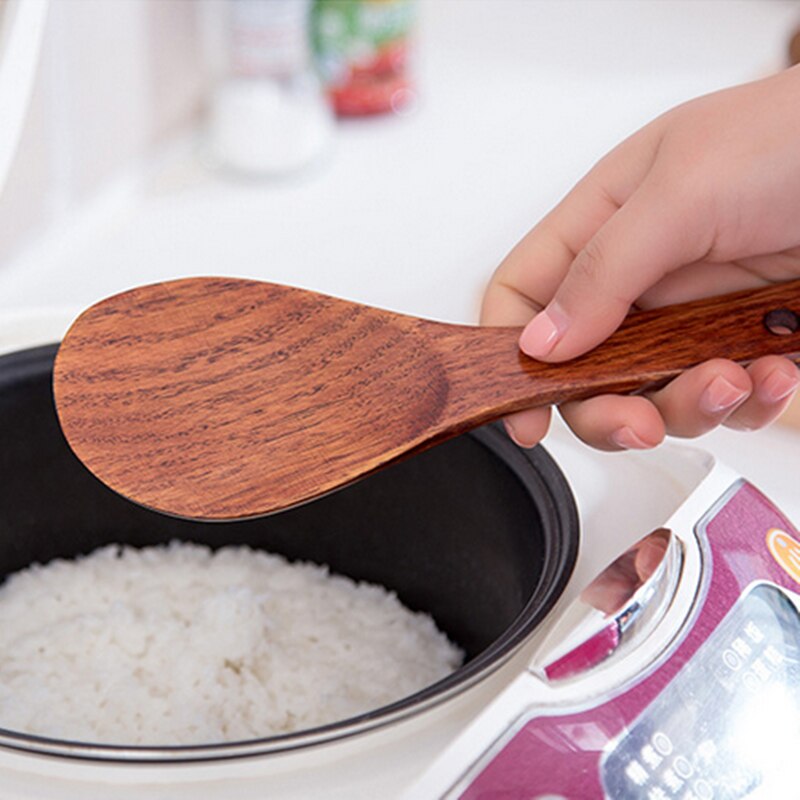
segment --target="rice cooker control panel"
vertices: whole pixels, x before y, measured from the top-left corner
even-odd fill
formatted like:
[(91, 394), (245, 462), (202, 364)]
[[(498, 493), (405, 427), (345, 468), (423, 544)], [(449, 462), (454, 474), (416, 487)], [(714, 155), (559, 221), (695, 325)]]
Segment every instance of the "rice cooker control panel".
[(740, 481), (695, 528), (704, 552), (705, 591), (682, 639), (654, 670), (629, 688), (593, 707), (558, 714), (533, 708), (524, 714), (447, 796), (475, 800), (506, 798), (585, 800), (608, 797), (617, 800), (702, 800), (798, 796), (793, 767), (800, 744), (800, 579), (800, 537), (785, 517), (753, 486)]

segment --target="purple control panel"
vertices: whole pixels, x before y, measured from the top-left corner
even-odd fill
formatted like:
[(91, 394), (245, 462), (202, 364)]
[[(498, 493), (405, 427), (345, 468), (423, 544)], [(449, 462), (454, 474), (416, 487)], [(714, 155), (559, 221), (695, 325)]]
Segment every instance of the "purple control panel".
[[(530, 716), (459, 796), (465, 800), (592, 800), (599, 797), (620, 800), (732, 800), (748, 797), (768, 780), (770, 736), (797, 729), (797, 711), (800, 707), (800, 615), (781, 587), (800, 592), (800, 540), (788, 520), (754, 487), (742, 481), (698, 526), (698, 535), (704, 540), (706, 589), (700, 607), (676, 649), (657, 668), (614, 699), (575, 714)], [(767, 712), (771, 715), (767, 725), (758, 722)], [(787, 715), (784, 726), (775, 716)]]

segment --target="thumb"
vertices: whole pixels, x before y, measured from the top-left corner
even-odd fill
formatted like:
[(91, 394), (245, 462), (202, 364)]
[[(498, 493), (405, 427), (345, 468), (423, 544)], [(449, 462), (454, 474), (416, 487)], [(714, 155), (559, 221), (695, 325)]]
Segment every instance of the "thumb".
[(574, 259), (551, 301), (524, 329), (520, 338), (520, 349), (529, 356), (546, 361), (561, 361), (581, 355), (600, 343), (618, 328), (635, 300), (668, 273), (701, 257), (710, 249), (710, 226), (704, 238), (699, 214), (693, 212), (687, 204), (680, 201), (665, 203), (664, 192), (643, 183), (623, 206), (598, 230)]

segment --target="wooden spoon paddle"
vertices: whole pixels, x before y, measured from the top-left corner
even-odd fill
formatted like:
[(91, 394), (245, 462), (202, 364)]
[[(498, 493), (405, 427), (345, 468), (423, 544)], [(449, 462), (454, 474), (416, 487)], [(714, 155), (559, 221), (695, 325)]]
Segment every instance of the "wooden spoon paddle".
[(214, 520), (245, 518), (270, 513), (315, 498), (403, 457), (491, 420), (529, 406), (557, 403), (609, 392), (626, 393), (656, 387), (690, 367), (715, 356), (746, 363), (765, 354), (800, 355), (800, 281), (631, 315), (609, 340), (585, 356), (560, 365), (548, 365), (528, 358), (518, 350), (519, 328), (461, 326), (422, 320), (282, 285), (227, 278), (193, 278), (140, 287), (106, 299), (82, 313), (68, 332), (55, 359), (54, 394), (62, 428), (74, 452), (103, 483), (139, 504), (177, 516)]

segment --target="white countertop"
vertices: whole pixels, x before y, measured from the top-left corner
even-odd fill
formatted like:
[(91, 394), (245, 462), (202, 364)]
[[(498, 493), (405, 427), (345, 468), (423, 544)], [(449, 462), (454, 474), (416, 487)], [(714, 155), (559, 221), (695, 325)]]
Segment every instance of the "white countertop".
[[(476, 321), (480, 297), (493, 268), (521, 235), (610, 147), (661, 111), (701, 93), (762, 75), (782, 65), (790, 28), (800, 19), (800, 10), (794, 2), (552, 2), (441, 0), (421, 3), (417, 64), (419, 104), (408, 116), (349, 121), (339, 125), (331, 152), (313, 168), (284, 180), (248, 180), (213, 171), (204, 164), (202, 138), (192, 134), (122, 178), (89, 207), (78, 209), (67, 223), (24, 248), (12, 262), (0, 265), (0, 350), (58, 336), (75, 312), (102, 297), (135, 284), (192, 274), (234, 274), (293, 284), (425, 317), (458, 322)], [(800, 500), (794, 498), (800, 436), (781, 427), (747, 436), (722, 431), (703, 438), (700, 444), (752, 479), (800, 521)]]

